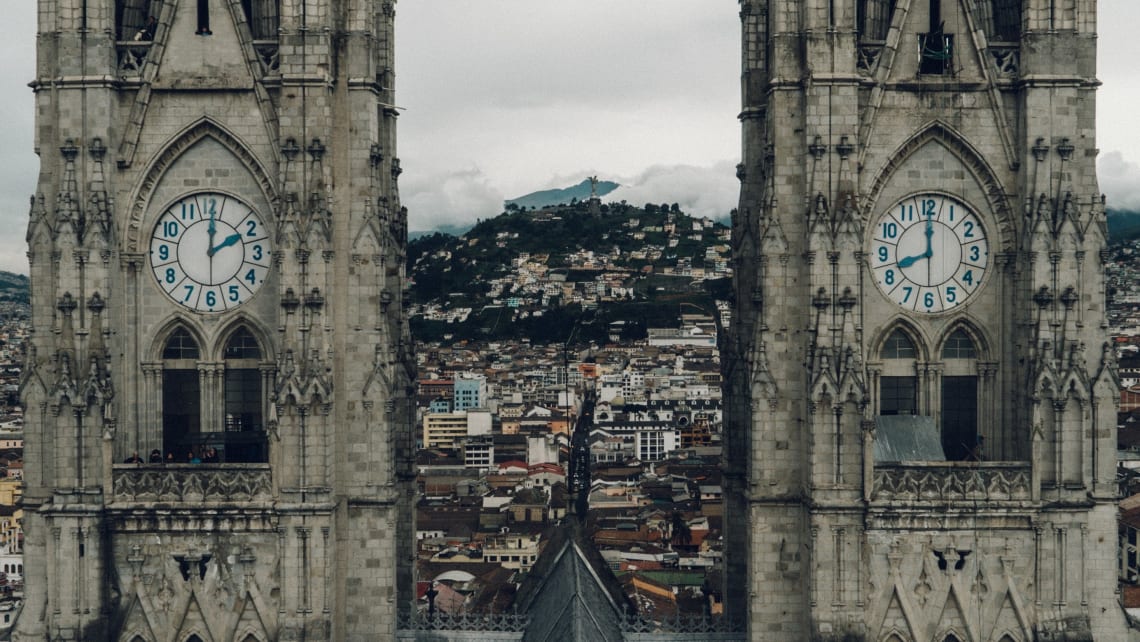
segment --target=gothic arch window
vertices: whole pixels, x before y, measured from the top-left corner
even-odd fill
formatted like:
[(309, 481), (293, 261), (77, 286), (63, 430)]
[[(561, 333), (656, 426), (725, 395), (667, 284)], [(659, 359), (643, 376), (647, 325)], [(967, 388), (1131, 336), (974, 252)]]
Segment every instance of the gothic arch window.
[(252, 462), (265, 461), (266, 453), (264, 417), (265, 395), (261, 366), (263, 354), (260, 344), (247, 327), (241, 325), (227, 338), (223, 351), (224, 367), (223, 388), (224, 412), (224, 455), (226, 461)]
[(163, 452), (175, 461), (183, 462), (186, 454), (197, 441), (201, 432), (201, 390), (198, 364), (201, 354), (198, 343), (185, 328), (179, 327), (167, 338), (162, 351), (162, 434)]
[(188, 638), (186, 638), (185, 642), (203, 642), (202, 638), (195, 634), (191, 634)]
[(959, 637), (953, 633), (949, 633), (943, 638), (942, 642), (961, 642)]
[(960, 461), (979, 458), (981, 452), (978, 428), (978, 397), (977, 350), (973, 339), (960, 327), (947, 336), (941, 350), (941, 355), (943, 367), (941, 385), (941, 431), (943, 450), (948, 460)]
[(161, 397), (161, 449), (167, 463), (264, 463), (268, 458), (265, 419), (269, 371), (266, 366), (266, 349), (247, 323), (239, 323), (221, 335), (214, 348), (207, 350), (186, 325), (176, 324), (158, 346), (160, 372), (155, 382)]
[(912, 415), (917, 413), (917, 380), (915, 367), (917, 350), (913, 340), (902, 330), (896, 328), (887, 338), (880, 351), (880, 357), (883, 361), (883, 373), (879, 380), (879, 415)]

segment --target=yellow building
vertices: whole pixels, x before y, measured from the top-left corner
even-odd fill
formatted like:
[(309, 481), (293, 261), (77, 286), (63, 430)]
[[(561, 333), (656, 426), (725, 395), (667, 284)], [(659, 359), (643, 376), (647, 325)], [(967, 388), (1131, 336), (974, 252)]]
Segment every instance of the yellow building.
[(457, 441), (467, 437), (468, 431), (468, 421), (466, 412), (455, 412), (451, 413), (429, 413), (424, 415), (423, 422), (423, 447), (428, 449), (435, 448), (453, 449), (457, 447)]

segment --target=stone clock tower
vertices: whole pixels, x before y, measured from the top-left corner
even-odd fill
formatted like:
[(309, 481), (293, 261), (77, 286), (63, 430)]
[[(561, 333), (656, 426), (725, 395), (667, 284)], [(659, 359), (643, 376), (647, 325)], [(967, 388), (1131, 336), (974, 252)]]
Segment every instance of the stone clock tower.
[(42, 164), (28, 229), (34, 328), (22, 392), (27, 418), (26, 564), (29, 590), (17, 634), (19, 640), (249, 641), (383, 639), (394, 637), (397, 604), (410, 604), (411, 519), (410, 354), (403, 298), (406, 213), (399, 204), (393, 84), (393, 2), (374, 0), (39, 0), (36, 145)]
[(1124, 618), (1116, 597), (1115, 410), (1117, 383), (1105, 324), (1105, 218), (1095, 172), (1096, 2), (1088, 0), (742, 0), (744, 162), (738, 167), (743, 191), (734, 222), (736, 305), (726, 370), (731, 396), (726, 477), (731, 497), (726, 515), (729, 607), (748, 620), (752, 640), (997, 641), (1125, 639)]

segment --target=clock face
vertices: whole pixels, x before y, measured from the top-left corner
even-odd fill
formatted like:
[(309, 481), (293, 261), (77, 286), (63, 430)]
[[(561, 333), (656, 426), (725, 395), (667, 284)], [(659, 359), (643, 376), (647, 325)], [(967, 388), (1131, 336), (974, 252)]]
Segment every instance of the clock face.
[(988, 243), (984, 228), (977, 214), (962, 202), (949, 196), (927, 193), (905, 198), (880, 215), (873, 225), (869, 261), (876, 285), (884, 295), (906, 310), (924, 313), (936, 313), (952, 309), (965, 303), (980, 287), (988, 265)]
[(150, 247), (150, 262), (155, 279), (164, 292), (177, 304), (197, 312), (221, 312), (233, 309), (249, 300), (263, 284), (270, 267), (270, 245), (267, 227), (257, 213), (243, 202), (231, 196), (213, 192), (201, 192), (189, 195), (171, 205), (159, 218), (153, 232)]

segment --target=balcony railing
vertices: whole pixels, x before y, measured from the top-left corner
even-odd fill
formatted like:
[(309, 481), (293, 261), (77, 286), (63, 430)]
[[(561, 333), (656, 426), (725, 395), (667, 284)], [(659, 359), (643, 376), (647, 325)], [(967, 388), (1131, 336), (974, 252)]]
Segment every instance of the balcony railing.
[(872, 492), (872, 501), (920, 501), (950, 502), (973, 501), (1027, 501), (1031, 499), (1031, 466), (1023, 462), (907, 462), (903, 463), (877, 463), (874, 469)]
[(120, 464), (114, 466), (112, 473), (112, 492), (114, 502), (157, 502), (170, 503), (209, 502), (226, 503), (230, 502), (267, 501), (272, 499), (272, 482), (269, 464), (194, 464), (148, 465)]

